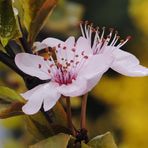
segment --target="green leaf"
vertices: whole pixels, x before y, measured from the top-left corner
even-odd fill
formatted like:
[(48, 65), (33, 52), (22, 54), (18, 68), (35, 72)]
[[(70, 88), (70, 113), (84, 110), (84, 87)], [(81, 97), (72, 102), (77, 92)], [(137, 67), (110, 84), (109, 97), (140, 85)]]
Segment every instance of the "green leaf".
[(45, 117), (42, 112), (38, 112), (37, 114), (31, 116), (27, 116), (26, 114), (25, 118), (26, 120), (27, 130), (36, 138), (34, 139), (41, 140), (42, 140), (50, 136), (53, 136), (54, 134), (53, 130), (51, 126)]
[(23, 104), (24, 106), (24, 101), (20, 95), (15, 92), (15, 91), (11, 89), (6, 87), (0, 86), (0, 118), (3, 119), (1, 118), (6, 118), (14, 116), (23, 114), (22, 109)]
[(66, 134), (60, 133), (60, 134), (53, 136), (38, 143), (34, 145), (30, 146), (30, 148), (67, 148), (67, 146), (71, 136)]
[(46, 19), (50, 13), (51, 13), (57, 2), (57, 0), (20, 0), (20, 2), (22, 5), (22, 7), (24, 11), (24, 19), (23, 17), (25, 27), (27, 28), (29, 35), (29, 41), (31, 44), (35, 41), (34, 40), (41, 29)]
[(93, 148), (91, 147), (86, 144), (82, 142), (81, 143), (81, 148)]
[[(42, 112), (38, 112), (37, 114), (30, 116), (26, 116), (26, 122), (28, 130), (37, 140), (41, 140), (53, 135), (55, 135), (59, 133), (70, 133), (67, 127), (67, 121), (66, 114), (61, 104), (58, 102), (53, 109), (46, 113), (46, 115)], [(47, 119), (47, 113), (49, 119)]]
[(12, 3), (12, 1), (10, 0), (0, 0), (0, 40), (3, 46), (6, 46), (9, 40), (12, 39), (16, 39), (20, 37), (21, 35), (21, 34), (17, 20), (13, 10)]
[(93, 148), (117, 148), (117, 147), (112, 136), (110, 132), (108, 132), (102, 135), (100, 135), (96, 137), (89, 141), (88, 145), (92, 147)]

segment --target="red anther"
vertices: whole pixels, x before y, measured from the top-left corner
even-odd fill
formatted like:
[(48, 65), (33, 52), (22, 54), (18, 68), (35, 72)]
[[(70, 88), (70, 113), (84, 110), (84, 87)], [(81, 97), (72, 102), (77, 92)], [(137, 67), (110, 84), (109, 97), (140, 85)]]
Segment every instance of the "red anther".
[(109, 35), (107, 35), (107, 38), (110, 39), (112, 37)]
[(50, 73), (51, 72), (48, 68), (48, 73)]
[(61, 58), (62, 61), (64, 61), (64, 58)]
[(69, 61), (72, 63), (75, 61), (71, 60)]
[(77, 60), (76, 65), (79, 64), (79, 60), (78, 62)]
[(62, 47), (61, 46), (61, 44), (58, 44), (58, 48)]
[(62, 66), (62, 64), (58, 63), (57, 64), (57, 65), (60, 69)]
[(70, 63), (66, 62), (66, 65), (69, 66), (70, 66)]
[(66, 46), (64, 46), (63, 48), (65, 51), (66, 47)]
[(75, 57), (79, 57), (79, 55), (75, 55)]
[(41, 68), (41, 64), (39, 64), (38, 66), (39, 70)]
[(84, 55), (84, 51), (82, 51), (81, 55), (83, 56)]
[(54, 65), (55, 64), (51, 64), (50, 67), (52, 68)]
[(75, 52), (77, 50), (74, 48), (72, 48), (72, 51)]
[(127, 36), (126, 39), (129, 40), (133, 37), (130, 36)]
[(85, 59), (88, 59), (88, 56), (84, 56)]
[(96, 29), (94, 28), (92, 28), (92, 32), (96, 32)]

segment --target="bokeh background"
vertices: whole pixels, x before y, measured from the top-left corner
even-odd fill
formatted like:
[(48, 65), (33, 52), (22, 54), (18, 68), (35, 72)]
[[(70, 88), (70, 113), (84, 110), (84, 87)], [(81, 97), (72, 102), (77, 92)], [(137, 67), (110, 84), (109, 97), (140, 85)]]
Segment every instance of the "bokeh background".
[[(120, 148), (148, 148), (148, 77), (138, 78), (132, 78), (121, 75), (111, 70), (109, 70), (103, 77), (98, 85), (89, 93), (87, 113), (87, 125), (90, 138), (106, 132), (111, 131), (119, 147)], [(122, 49), (135, 54), (140, 60), (143, 65), (148, 67), (148, 0), (72, 0), (59, 0), (59, 4), (45, 25), (45, 26), (36, 39), (41, 41), (41, 40), (50, 36), (59, 38), (64, 40), (71, 35), (78, 37), (80, 33), (80, 30), (77, 24), (82, 20), (88, 20), (94, 23), (95, 26), (110, 28), (115, 28), (123, 39), (130, 34), (132, 38)], [(0, 120), (0, 147), (9, 148), (21, 148), (27, 147), (26, 144), (32, 136), (25, 132), (24, 122), (22, 117), (16, 117), (4, 120)], [(26, 89), (21, 78), (4, 65), (0, 64), (0, 85), (7, 86), (21, 92), (25, 91)], [(81, 98), (72, 98), (73, 120), (75, 124), (79, 129), (80, 109)]]

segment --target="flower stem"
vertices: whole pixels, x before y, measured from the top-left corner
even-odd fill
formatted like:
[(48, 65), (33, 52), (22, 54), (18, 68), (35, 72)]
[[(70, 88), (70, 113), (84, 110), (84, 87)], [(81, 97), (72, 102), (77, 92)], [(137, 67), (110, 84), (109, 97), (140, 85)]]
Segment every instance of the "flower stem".
[(73, 127), (72, 119), (71, 106), (70, 98), (68, 97), (66, 97), (67, 111), (67, 113), (68, 125), (73, 135), (75, 135), (75, 131)]
[(87, 100), (88, 94), (85, 94), (82, 98), (81, 111), (81, 129), (86, 129), (86, 112)]

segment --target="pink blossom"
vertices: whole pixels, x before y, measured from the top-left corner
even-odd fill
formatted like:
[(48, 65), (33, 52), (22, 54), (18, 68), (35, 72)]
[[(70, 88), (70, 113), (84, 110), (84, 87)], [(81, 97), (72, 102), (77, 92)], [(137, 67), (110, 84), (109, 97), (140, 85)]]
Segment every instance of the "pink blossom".
[(121, 74), (128, 76), (147, 76), (148, 74), (148, 68), (145, 67), (141, 65), (139, 61), (134, 55), (120, 49), (124, 44), (126, 44), (131, 37), (129, 36), (125, 39), (127, 40), (120, 40), (120, 42), (118, 43), (120, 36), (118, 36), (118, 32), (116, 31), (114, 32), (112, 28), (110, 30), (108, 35), (106, 35), (105, 28), (104, 26), (102, 29), (97, 28), (93, 28), (93, 26), (92, 24), (88, 24), (87, 20), (86, 22), (82, 23), (80, 23), (80, 26), (82, 34), (83, 37), (86, 38), (91, 45), (91, 50), (92, 48), (93, 55), (105, 54), (107, 53), (112, 55), (114, 59), (110, 67), (111, 68)]
[(53, 107), (61, 96), (61, 95), (71, 97), (76, 96), (80, 96), (91, 90), (97, 83), (105, 71), (107, 71), (113, 61), (113, 57), (108, 53), (100, 54), (93, 55), (93, 50), (92, 52), (91, 46), (87, 39), (81, 36), (75, 43), (75, 37), (70, 37), (64, 42), (54, 38), (48, 38), (44, 40), (41, 43), (36, 41), (35, 45), (37, 46), (36, 50), (40, 50), (47, 47), (52, 47), (52, 53), (56, 56), (49, 56), (49, 59), (46, 59), (40, 56), (26, 53), (20, 53), (16, 55), (15, 60), (16, 65), (25, 73), (39, 78), (42, 80), (51, 80), (45, 84), (41, 84), (21, 95), (28, 101), (23, 107), (22, 110), (27, 114), (34, 114), (38, 112), (43, 104), (44, 111), (47, 111)]

